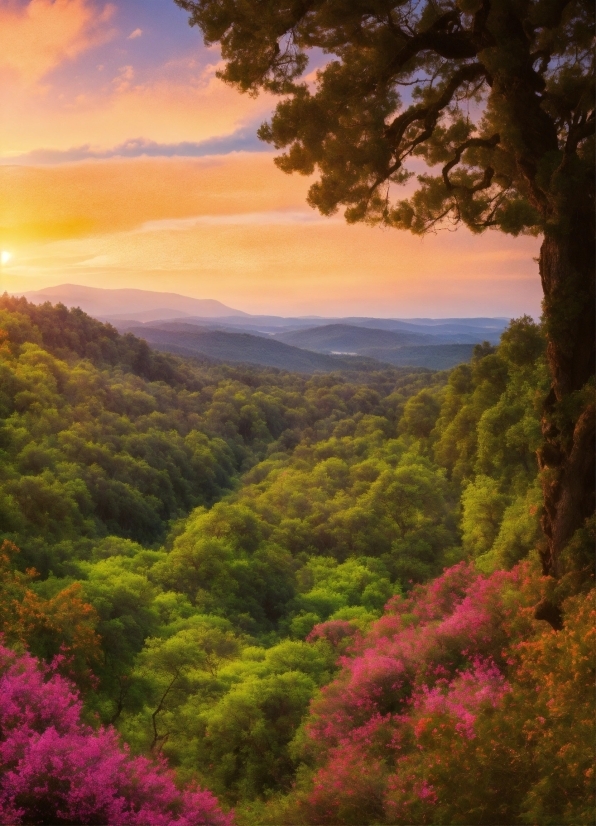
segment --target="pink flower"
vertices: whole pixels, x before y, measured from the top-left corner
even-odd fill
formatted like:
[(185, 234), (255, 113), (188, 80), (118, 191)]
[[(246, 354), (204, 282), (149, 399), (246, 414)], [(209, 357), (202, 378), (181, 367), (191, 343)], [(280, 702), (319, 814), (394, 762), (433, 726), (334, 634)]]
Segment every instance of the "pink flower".
[(27, 654), (19, 655), (0, 645), (0, 814), (3, 822), (12, 824), (44, 822), (108, 823), (112, 826), (232, 826), (232, 816), (222, 813), (213, 794), (195, 787), (182, 791), (176, 787), (173, 776), (166, 768), (143, 757), (132, 758), (126, 748), (121, 747), (115, 730), (101, 728), (96, 732), (81, 722), (81, 702), (70, 683)]

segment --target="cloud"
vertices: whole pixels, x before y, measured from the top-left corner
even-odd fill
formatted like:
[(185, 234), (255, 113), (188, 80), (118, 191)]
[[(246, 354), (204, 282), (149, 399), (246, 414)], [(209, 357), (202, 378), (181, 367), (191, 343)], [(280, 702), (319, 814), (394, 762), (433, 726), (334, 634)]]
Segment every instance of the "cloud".
[(135, 75), (134, 68), (130, 65), (127, 65), (120, 67), (118, 74), (113, 80), (112, 82), (115, 89), (118, 93), (126, 92), (130, 87)]
[[(17, 162), (29, 152), (49, 149), (65, 152), (49, 162), (67, 162), (75, 157), (96, 157), (105, 149), (105, 157), (120, 155), (110, 147), (122, 147), (132, 137), (141, 137), (169, 147), (181, 143), (200, 144), (208, 140), (216, 141), (213, 148), (202, 146), (197, 150), (191, 145), (188, 149), (190, 157), (218, 151), (221, 136), (231, 136), (231, 148), (224, 145), (222, 151), (261, 148), (255, 135), (241, 134), (245, 126), (255, 131), (272, 109), (272, 96), (262, 95), (256, 99), (238, 93), (215, 77), (215, 67), (202, 65), (200, 60), (182, 60), (148, 68), (143, 64), (129, 68), (124, 65), (120, 54), (115, 70), (102, 60), (103, 72), (93, 63), (93, 83), (80, 85), (73, 72), (73, 85), (63, 92), (58, 87), (45, 95), (18, 88), (18, 84), (6, 84), (6, 95), (3, 90), (3, 126), (0, 136), (0, 152), (7, 162)], [(179, 150), (165, 149), (164, 155), (186, 155), (185, 148)], [(126, 149), (123, 154), (128, 157), (132, 154)]]
[(63, 61), (75, 58), (78, 54), (109, 39), (114, 33), (108, 24), (115, 11), (115, 5), (108, 3), (98, 10), (89, 0), (31, 0), (23, 5), (10, 2), (0, 9), (0, 71), (16, 76), (26, 85), (32, 85)]
[(15, 253), (5, 288), (18, 290), (16, 278), (38, 279), (36, 287), (65, 282), (164, 290), (212, 298), (254, 312), (271, 311), (298, 314), (431, 316), (536, 314), (540, 304), (540, 280), (533, 260), (540, 240), (532, 238), (511, 238), (495, 232), (475, 237), (468, 232), (442, 233), (422, 240), (406, 233), (346, 225), (339, 217), (329, 221), (307, 208), (305, 200), (309, 179), (284, 175), (272, 164), (272, 153), (237, 153), (213, 157), (123, 157), (67, 164), (0, 167), (0, 247)]
[(193, 218), (203, 215), (237, 215), (244, 212), (305, 211), (306, 183), (302, 177), (287, 177), (273, 165), (270, 153), (239, 153), (202, 157), (115, 157), (100, 161), (38, 165), (0, 165), (0, 240), (31, 242), (75, 238), (133, 230), (150, 221)]
[(5, 165), (54, 165), (93, 160), (105, 160), (113, 158), (161, 157), (166, 158), (180, 157), (197, 158), (215, 155), (224, 155), (240, 151), (257, 152), (270, 151), (269, 147), (256, 137), (256, 125), (239, 129), (229, 135), (217, 137), (198, 142), (186, 141), (174, 143), (161, 143), (141, 138), (131, 139), (108, 149), (97, 149), (88, 144), (64, 150), (44, 149), (37, 149), (21, 155), (0, 160)]
[(234, 226), (263, 226), (323, 224), (327, 226), (334, 223), (342, 223), (342, 218), (328, 218), (313, 210), (302, 209), (304, 210), (273, 210), (258, 212), (245, 212), (220, 215), (199, 215), (186, 218), (164, 219), (150, 221), (142, 224), (136, 232), (183, 231), (199, 227)]
[(137, 28), (131, 32), (128, 36), (127, 40), (133, 40), (141, 37), (143, 33), (142, 29), (138, 28)]

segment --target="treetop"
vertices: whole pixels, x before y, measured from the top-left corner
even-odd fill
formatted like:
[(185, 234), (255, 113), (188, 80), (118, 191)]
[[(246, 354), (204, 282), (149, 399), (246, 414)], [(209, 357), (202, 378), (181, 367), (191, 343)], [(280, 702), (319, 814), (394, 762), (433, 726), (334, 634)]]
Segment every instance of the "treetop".
[[(346, 219), (407, 229), (420, 234), (439, 227), (463, 223), (476, 233), (492, 226), (513, 234), (542, 232), (560, 217), (560, 204), (571, 184), (589, 191), (593, 168), (594, 106), (593, 56), (594, 8), (588, 0), (461, 0), (457, 3), (432, 0), (314, 0), (175, 0), (190, 16), (190, 23), (200, 27), (208, 44), (220, 43), (225, 65), (218, 76), (249, 95), (264, 90), (283, 96), (270, 122), (260, 128), (259, 136), (284, 152), (275, 161), (284, 172), (321, 176), (310, 188), (308, 202), (326, 216), (344, 206)], [(418, 185), (409, 197), (400, 199), (397, 188), (416, 176)], [(310, 57), (321, 64), (314, 76), (306, 74)]]

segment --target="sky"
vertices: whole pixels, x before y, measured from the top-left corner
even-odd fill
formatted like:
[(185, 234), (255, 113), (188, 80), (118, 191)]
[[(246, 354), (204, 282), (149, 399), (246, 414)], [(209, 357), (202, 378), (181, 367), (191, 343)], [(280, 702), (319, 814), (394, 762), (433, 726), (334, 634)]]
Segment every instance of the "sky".
[(427, 317), (539, 315), (541, 294), (537, 266), (539, 239), (509, 237), (494, 231), (476, 237), (464, 229), (419, 238), (395, 230), (345, 225), (341, 214), (325, 219), (305, 203), (310, 180), (284, 174), (273, 165), (274, 152), (256, 138), (256, 130), (271, 114), (276, 100), (266, 94), (252, 99), (223, 84), (215, 74), (221, 64), (218, 48), (204, 46), (199, 29), (189, 27), (186, 13), (169, 0), (0, 0), (0, 291), (22, 292), (65, 283), (114, 288), (133, 287), (214, 299), (247, 312), (292, 315)]

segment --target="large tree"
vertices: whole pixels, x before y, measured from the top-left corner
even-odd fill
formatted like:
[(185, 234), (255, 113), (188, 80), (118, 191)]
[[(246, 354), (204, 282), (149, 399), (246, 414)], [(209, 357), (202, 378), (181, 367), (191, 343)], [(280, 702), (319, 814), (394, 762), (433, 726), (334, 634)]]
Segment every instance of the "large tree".
[[(544, 573), (558, 577), (562, 572), (562, 550), (594, 508), (594, 408), (589, 399), (594, 377), (594, 0), (295, 0), (175, 0), (190, 16), (190, 23), (200, 27), (208, 44), (220, 43), (225, 66), (219, 76), (244, 92), (254, 94), (262, 89), (283, 96), (270, 122), (261, 127), (259, 136), (285, 152), (275, 161), (284, 172), (320, 175), (309, 191), (308, 202), (327, 216), (344, 206), (347, 221), (387, 225), (423, 234), (444, 225), (464, 224), (475, 233), (491, 228), (512, 234), (529, 233), (543, 236), (539, 266), (544, 293), (544, 315), (553, 385), (544, 407), (544, 444), (539, 454), (544, 490)], [(409, 198), (398, 198), (399, 187), (415, 174), (418, 182)], [(314, 79), (305, 77), (310, 54), (322, 65)]]

